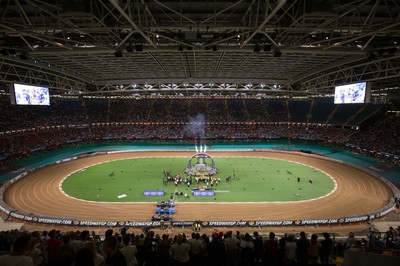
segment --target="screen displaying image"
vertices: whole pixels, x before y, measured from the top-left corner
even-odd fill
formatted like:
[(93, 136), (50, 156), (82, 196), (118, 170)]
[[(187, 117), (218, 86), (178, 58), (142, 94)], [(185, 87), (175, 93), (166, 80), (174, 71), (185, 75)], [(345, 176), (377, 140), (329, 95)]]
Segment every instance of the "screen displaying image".
[(27, 85), (18, 84), (14, 84), (14, 88), (15, 104), (18, 105), (50, 105), (50, 100), (49, 89), (44, 87), (40, 87)]
[(337, 104), (360, 103), (364, 103), (365, 101), (366, 94), (367, 90), (367, 83), (365, 82), (360, 82), (362, 83), (358, 83), (340, 86), (336, 86), (335, 89), (334, 103)]

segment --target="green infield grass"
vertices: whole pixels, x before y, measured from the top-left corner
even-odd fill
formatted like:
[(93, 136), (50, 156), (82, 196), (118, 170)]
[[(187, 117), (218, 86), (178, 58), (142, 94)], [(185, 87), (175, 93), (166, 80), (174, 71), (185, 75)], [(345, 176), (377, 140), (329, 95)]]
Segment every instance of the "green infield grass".
[[(188, 158), (172, 157), (170, 158), (135, 158), (106, 162), (85, 168), (72, 174), (66, 178), (62, 184), (62, 188), (65, 193), (75, 198), (86, 200), (104, 202), (155, 202), (169, 199), (171, 195), (175, 195), (176, 190), (190, 196), (175, 196), (175, 200), (182, 202), (272, 202), (283, 201), (281, 202), (308, 200), (326, 195), (334, 189), (334, 181), (330, 177), (318, 170), (304, 165), (288, 161), (268, 158), (232, 157), (214, 158), (219, 173), (215, 177), (221, 180), (218, 186), (214, 186), (215, 197), (195, 197), (191, 195), (192, 189), (206, 184), (202, 183), (198, 185), (195, 181), (190, 187), (182, 183), (176, 187), (171, 181), (167, 185), (163, 185), (164, 171), (169, 171), (174, 175), (178, 173), (181, 177), (185, 178), (184, 170), (188, 162)], [(166, 195), (153, 197), (143, 195), (144, 190), (164, 190)], [(225, 180), (230, 176), (232, 177), (230, 181)], [(300, 183), (296, 178), (300, 176)], [(309, 183), (310, 176), (313, 182)]]

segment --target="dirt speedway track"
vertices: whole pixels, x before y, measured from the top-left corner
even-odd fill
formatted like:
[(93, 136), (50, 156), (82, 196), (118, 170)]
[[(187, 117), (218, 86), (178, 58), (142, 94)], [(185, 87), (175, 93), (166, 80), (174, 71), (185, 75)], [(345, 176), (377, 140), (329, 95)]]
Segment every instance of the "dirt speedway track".
[[(284, 159), (305, 164), (323, 171), (333, 177), (337, 183), (337, 190), (329, 196), (309, 201), (281, 203), (177, 203), (174, 221), (209, 220), (217, 221), (246, 220), (283, 220), (306, 219), (335, 218), (360, 214), (376, 210), (386, 205), (393, 194), (389, 187), (373, 176), (356, 168), (320, 158), (311, 157), (293, 154), (251, 151), (230, 152), (216, 151), (207, 152), (217, 161), (219, 156), (266, 157)], [(109, 220), (118, 221), (149, 221), (154, 213), (155, 203), (98, 203), (82, 201), (66, 196), (60, 189), (60, 182), (71, 173), (80, 169), (105, 161), (126, 158), (154, 156), (191, 156), (194, 152), (171, 152), (151, 151), (149, 152), (129, 152), (89, 157), (55, 165), (45, 167), (28, 175), (9, 187), (4, 194), (4, 200), (10, 207), (26, 212), (40, 215), (64, 217), (103, 221)]]

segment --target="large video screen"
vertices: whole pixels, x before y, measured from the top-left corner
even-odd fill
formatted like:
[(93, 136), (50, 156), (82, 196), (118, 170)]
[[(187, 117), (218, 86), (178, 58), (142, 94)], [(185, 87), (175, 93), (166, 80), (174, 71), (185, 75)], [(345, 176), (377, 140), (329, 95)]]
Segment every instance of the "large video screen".
[(345, 104), (360, 103), (364, 103), (369, 101), (369, 94), (367, 86), (367, 82), (363, 82), (359, 83), (351, 84), (340, 86), (335, 86), (334, 104)]
[(11, 98), (11, 102), (12, 104), (21, 105), (50, 105), (50, 100), (49, 89), (45, 87), (41, 87), (28, 85), (18, 84), (14, 84), (11, 88), (12, 91), (10, 93)]

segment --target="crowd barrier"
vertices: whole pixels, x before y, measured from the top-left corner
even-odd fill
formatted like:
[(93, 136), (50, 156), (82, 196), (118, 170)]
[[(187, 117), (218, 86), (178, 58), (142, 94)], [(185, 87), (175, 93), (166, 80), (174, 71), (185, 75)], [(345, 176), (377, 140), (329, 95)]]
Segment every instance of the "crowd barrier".
[[(201, 221), (202, 227), (268, 227), (297, 226), (307, 226), (340, 225), (346, 225), (354, 223), (367, 222), (377, 218), (385, 216), (388, 213), (394, 210), (394, 205), (382, 211), (369, 215), (346, 217), (331, 219), (310, 219), (288, 220), (261, 220), (219, 221)], [(0, 206), (0, 210), (12, 217), (23, 221), (36, 223), (56, 225), (84, 226), (87, 227), (156, 227), (160, 227), (160, 221), (106, 221), (84, 220), (69, 218), (64, 218), (48, 216), (41, 216), (33, 214), (29, 214), (4, 206), (4, 202), (1, 202)], [(172, 221), (171, 225), (175, 227), (192, 226), (196, 221)]]
[[(393, 197), (387, 205), (375, 211), (354, 216), (341, 217), (325, 219), (307, 219), (285, 220), (247, 220), (233, 221), (201, 221), (202, 227), (252, 227), (295, 226), (312, 226), (335, 225), (345, 225), (355, 223), (368, 222), (378, 218), (382, 217), (395, 210), (394, 198)], [(35, 169), (22, 173), (6, 183), (0, 188), (0, 211), (4, 212), (8, 217), (12, 217), (22, 221), (44, 224), (95, 227), (160, 227), (160, 221), (103, 221), (75, 219), (70, 217), (64, 217), (44, 216), (28, 213), (13, 209), (4, 202), (3, 196), (4, 192), (9, 186), (30, 173), (45, 166), (45, 164)], [(392, 190), (394, 195), (399, 198), (400, 194), (399, 189), (386, 179), (367, 169), (359, 167), (332, 158), (322, 157), (325, 159), (356, 167), (375, 176), (387, 184)], [(46, 165), (58, 164), (85, 157), (103, 155), (109, 152), (95, 152), (95, 153), (80, 155), (54, 162)], [(196, 221), (171, 221), (171, 225), (177, 227), (188, 226), (192, 226)], [(284, 153), (297, 154), (301, 153), (297, 151), (263, 150), (261, 149), (253, 151), (263, 151)], [(301, 155), (321, 158), (321, 156), (307, 153)], [(109, 153), (116, 153), (114, 151)]]

